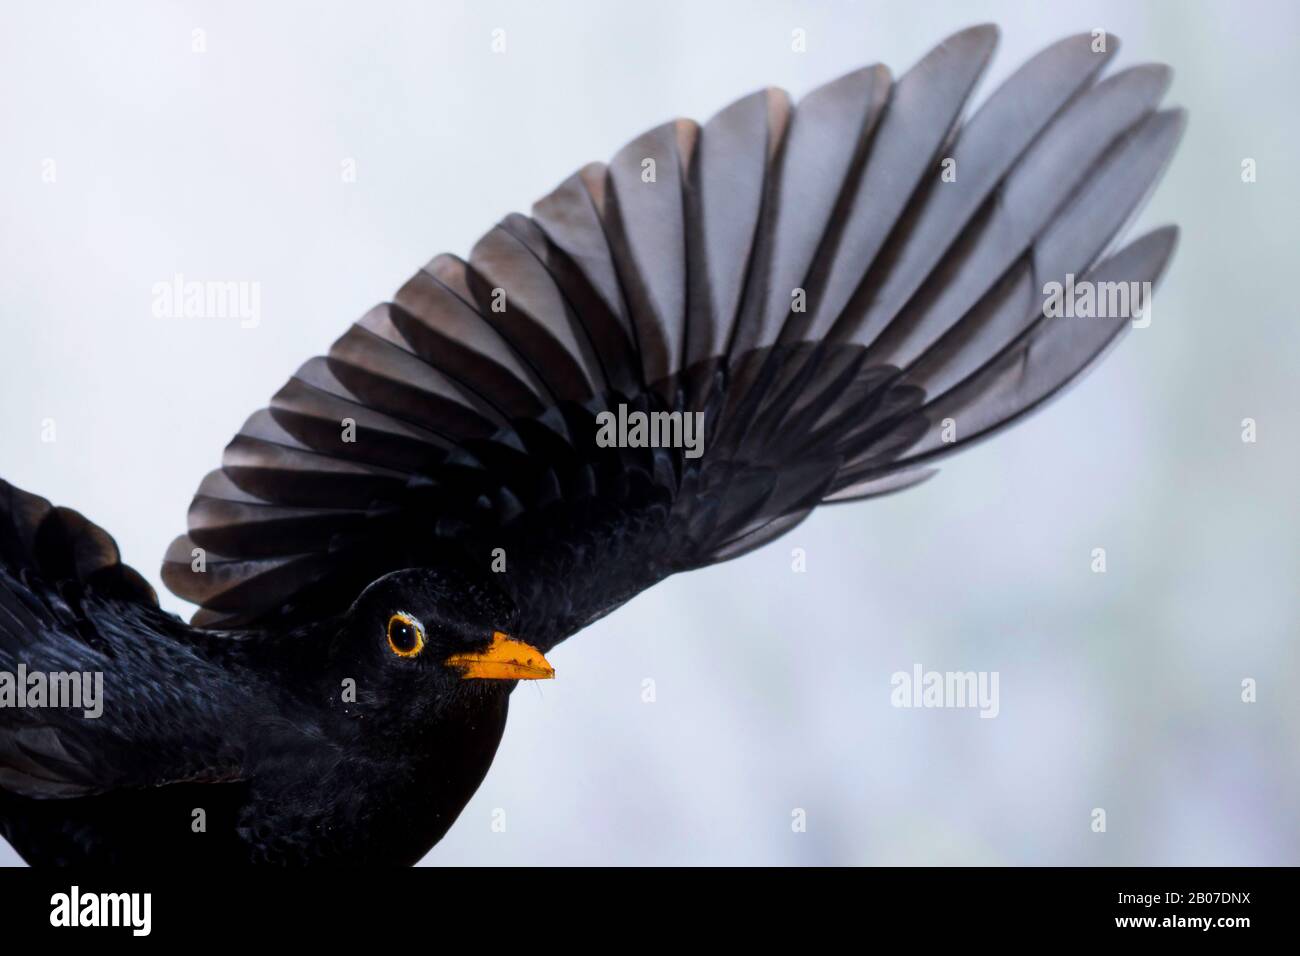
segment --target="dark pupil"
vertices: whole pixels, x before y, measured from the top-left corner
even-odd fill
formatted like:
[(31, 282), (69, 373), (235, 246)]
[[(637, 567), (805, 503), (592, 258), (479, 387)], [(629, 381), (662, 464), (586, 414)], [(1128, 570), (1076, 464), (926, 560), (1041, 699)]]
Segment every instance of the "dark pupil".
[(416, 645), (416, 635), (413, 627), (407, 623), (400, 621), (394, 623), (391, 632), (392, 641), (397, 648), (403, 651), (413, 650)]

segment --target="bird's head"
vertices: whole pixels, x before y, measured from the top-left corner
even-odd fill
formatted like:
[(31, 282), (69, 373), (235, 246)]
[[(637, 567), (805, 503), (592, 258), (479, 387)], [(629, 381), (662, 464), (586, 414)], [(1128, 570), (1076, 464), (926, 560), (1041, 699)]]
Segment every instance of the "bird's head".
[(480, 702), (499, 700), (520, 680), (551, 679), (555, 672), (540, 650), (512, 636), (519, 617), (514, 604), (493, 582), (448, 569), (418, 568), (389, 573), (370, 584), (349, 609), (336, 636), (332, 654), (335, 676), (355, 678), (354, 700), (344, 702), (344, 709), (353, 715), (395, 721), (410, 730), (415, 722)]

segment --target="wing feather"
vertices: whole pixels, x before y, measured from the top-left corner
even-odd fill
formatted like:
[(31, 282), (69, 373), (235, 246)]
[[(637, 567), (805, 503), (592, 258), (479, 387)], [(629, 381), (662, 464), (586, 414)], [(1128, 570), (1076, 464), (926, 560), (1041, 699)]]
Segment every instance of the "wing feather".
[[(1042, 306), (1047, 283), (1064, 280), (1157, 282), (1169, 261), (1177, 233), (1162, 228), (1107, 256), (1168, 163), (1183, 127), (1182, 113), (1159, 108), (1170, 78), (1167, 68), (1147, 64), (1098, 80), (1117, 47), (1095, 53), (1089, 36), (1067, 37), (1024, 64), (964, 122), (968, 102), (994, 51), (996, 29), (980, 25), (950, 37), (894, 82), (885, 66), (868, 66), (815, 90), (796, 104), (780, 89), (751, 93), (702, 124), (680, 119), (652, 128), (602, 163), (585, 165), (523, 215), (509, 215), (475, 245), (467, 261), (440, 255), (294, 377), (227, 447), (221, 470), (206, 478), (163, 567), (167, 586), (203, 607), (196, 619), (215, 627), (298, 622), (338, 610), (375, 576), (403, 567), (454, 559), (488, 567), (500, 551), (509, 557), (501, 582), (522, 606), (534, 641), (546, 648), (666, 575), (739, 555), (789, 530), (821, 502), (854, 500), (901, 491), (933, 476), (931, 461), (983, 439), (1041, 406), (1079, 378), (1124, 333), (1128, 319), (1047, 319)], [(640, 415), (666, 438), (655, 447), (605, 439)], [(193, 549), (206, 549), (207, 573), (191, 571)], [(956, 441), (942, 438), (946, 419), (957, 421)]]

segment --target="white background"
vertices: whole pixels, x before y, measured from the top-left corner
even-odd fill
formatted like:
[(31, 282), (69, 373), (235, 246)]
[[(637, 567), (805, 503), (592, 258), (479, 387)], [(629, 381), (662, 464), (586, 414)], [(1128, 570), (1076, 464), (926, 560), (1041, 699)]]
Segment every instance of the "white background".
[[(0, 39), (0, 476), (101, 522), (151, 582), (198, 481), (239, 426), (304, 361), (438, 251), (461, 252), (504, 213), (527, 206), (583, 162), (609, 156), (631, 136), (676, 114), (701, 118), (760, 85), (782, 85), (796, 95), (874, 59), (901, 72), (948, 32), (985, 19), (1001, 23), (1004, 40), (983, 92), (1037, 49), (1067, 33), (1104, 26), (1124, 39), (1118, 65), (1161, 60), (1177, 69), (1170, 100), (1192, 111), (1183, 147), (1137, 228), (1178, 221), (1184, 238), (1147, 329), (1134, 332), (1096, 373), (1043, 415), (958, 459), (924, 487), (880, 502), (822, 510), (790, 537), (742, 560), (666, 582), (555, 651), (558, 681), (519, 687), (502, 748), (486, 783), (427, 863), (1300, 863), (1300, 727), (1297, 590), (1300, 573), (1296, 374), (1300, 350), (1294, 302), (1299, 8), (1289, 3), (521, 2), (5, 4)], [(892, 709), (888, 676), (912, 667), (1000, 672), (1001, 715)], [(261, 283), (262, 323), (153, 318), (151, 287), (177, 274)], [(1259, 681), (1259, 703), (1240, 702), (1242, 679)], [(1108, 573), (1090, 572), (1092, 548), (1107, 548)], [(1240, 182), (1242, 158), (1258, 161), (1258, 183)], [(1242, 444), (1242, 418), (1258, 420), (1258, 443)], [(792, 547), (807, 550), (807, 573), (791, 573)], [(1091, 832), (1092, 808), (1108, 811), (1107, 833)], [(790, 52), (793, 28), (807, 30), (808, 52)], [(495, 27), (506, 29), (507, 53), (490, 52)], [(793, 809), (807, 810), (807, 833), (791, 832)], [(341, 182), (340, 162), (355, 159), (357, 182)], [(41, 443), (41, 421), (53, 418), (58, 440)], [(657, 703), (642, 703), (643, 679), (656, 681)], [(207, 52), (191, 51), (193, 29), (206, 30)], [(494, 808), (506, 810), (506, 833), (490, 829)], [(58, 182), (42, 182), (43, 160), (53, 158)]]

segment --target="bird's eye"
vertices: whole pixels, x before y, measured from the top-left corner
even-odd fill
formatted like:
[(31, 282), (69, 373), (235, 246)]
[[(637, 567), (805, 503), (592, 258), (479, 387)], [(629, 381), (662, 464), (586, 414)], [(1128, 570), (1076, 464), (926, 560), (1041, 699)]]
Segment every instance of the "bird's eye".
[(390, 617), (387, 627), (387, 638), (389, 646), (393, 653), (400, 657), (414, 657), (423, 650), (425, 643), (423, 631), (418, 621), (406, 612), (397, 612)]

